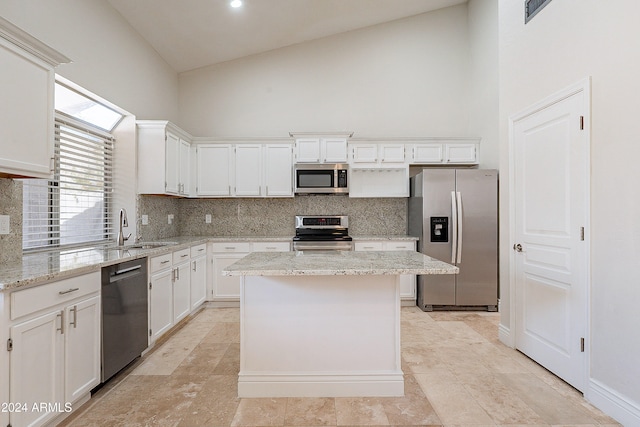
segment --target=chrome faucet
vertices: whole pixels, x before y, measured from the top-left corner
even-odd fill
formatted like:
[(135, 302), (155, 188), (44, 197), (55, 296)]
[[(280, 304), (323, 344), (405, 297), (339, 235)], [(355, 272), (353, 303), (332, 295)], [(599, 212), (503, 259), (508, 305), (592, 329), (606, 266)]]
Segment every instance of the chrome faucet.
[(128, 223), (126, 211), (123, 207), (119, 213), (119, 229), (117, 237), (117, 242), (118, 246), (123, 246), (125, 241), (126, 241), (131, 237), (131, 233), (128, 234), (128, 236), (124, 237), (123, 231), (123, 227), (128, 227)]

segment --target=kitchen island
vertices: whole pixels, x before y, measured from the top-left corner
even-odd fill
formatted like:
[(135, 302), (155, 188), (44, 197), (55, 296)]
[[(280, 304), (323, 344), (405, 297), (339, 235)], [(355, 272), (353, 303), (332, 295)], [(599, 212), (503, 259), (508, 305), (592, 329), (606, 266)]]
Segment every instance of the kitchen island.
[(241, 346), (238, 397), (329, 397), (352, 396), (403, 396), (404, 388), (400, 351), (400, 313), (399, 278), (401, 274), (457, 274), (458, 268), (413, 251), (350, 252), (336, 251), (252, 253), (226, 268), (223, 275), (242, 276), (240, 305), (241, 311)]

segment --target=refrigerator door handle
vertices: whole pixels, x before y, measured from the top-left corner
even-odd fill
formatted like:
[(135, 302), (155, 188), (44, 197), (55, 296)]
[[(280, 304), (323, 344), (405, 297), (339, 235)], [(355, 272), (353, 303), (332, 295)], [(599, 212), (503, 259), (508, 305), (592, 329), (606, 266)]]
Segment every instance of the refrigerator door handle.
[(462, 209), (461, 192), (456, 192), (457, 220), (456, 224), (457, 232), (457, 263), (461, 263), (462, 248), (463, 240), (463, 231), (462, 222), (463, 216)]
[(452, 244), (451, 263), (454, 264), (456, 263), (457, 250), (458, 246), (458, 216), (457, 201), (456, 192), (452, 190), (451, 195), (451, 201), (452, 217), (451, 226)]

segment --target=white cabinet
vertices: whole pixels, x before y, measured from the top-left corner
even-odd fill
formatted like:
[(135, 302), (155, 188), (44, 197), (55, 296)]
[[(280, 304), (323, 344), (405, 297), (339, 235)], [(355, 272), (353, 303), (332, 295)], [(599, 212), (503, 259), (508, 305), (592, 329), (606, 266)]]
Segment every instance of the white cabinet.
[[(359, 251), (399, 251), (404, 250), (415, 251), (415, 241), (409, 240), (392, 240), (376, 241), (354, 241), (354, 250)], [(416, 293), (416, 275), (400, 275), (400, 295), (403, 305), (415, 305)]]
[(263, 163), (262, 154), (262, 145), (254, 144), (240, 144), (235, 146), (235, 176), (234, 195), (240, 197), (255, 197), (262, 196), (262, 167)]
[(478, 154), (479, 138), (453, 138), (440, 140), (436, 139), (423, 142), (417, 142), (413, 144), (407, 144), (410, 150), (410, 164), (449, 164), (453, 165), (466, 164), (479, 164)]
[(196, 147), (196, 177), (196, 196), (231, 196), (231, 182), (233, 151), (233, 146), (230, 144), (198, 144)]
[(185, 196), (190, 195), (190, 144), (191, 136), (184, 131), (168, 121), (144, 120), (136, 122), (138, 133), (138, 194), (161, 194)]
[(22, 177), (49, 178), (52, 174), (52, 162), (54, 147), (54, 67), (62, 63), (66, 63), (70, 60), (0, 17), (0, 61), (3, 77), (0, 81), (0, 165), (0, 177)]
[[(15, 320), (10, 328), (9, 385), (9, 402), (27, 403), (28, 411), (10, 413), (10, 425), (42, 425), (59, 415), (55, 407), (64, 411), (66, 402), (70, 404), (85, 396), (100, 382), (100, 272), (88, 274), (12, 293), (11, 298), (11, 319)], [(33, 411), (33, 406), (42, 402), (52, 405), (41, 411)]]
[(197, 178), (196, 195), (203, 197), (293, 197), (292, 146), (288, 144), (240, 143), (236, 144), (214, 143), (197, 143), (196, 148), (196, 174)]
[(404, 164), (405, 160), (405, 148), (404, 144), (391, 143), (387, 144), (381, 143), (349, 143), (350, 153), (349, 164), (357, 168), (361, 163), (368, 167), (385, 167), (385, 164)]
[(207, 270), (206, 272), (207, 259), (206, 244), (201, 244), (191, 248), (191, 258), (190, 287), (191, 311), (193, 311), (206, 301), (207, 279)]
[(173, 278), (174, 272), (172, 266), (172, 254), (166, 254), (149, 259), (150, 266), (149, 270), (151, 274), (150, 278), (149, 295), (149, 315), (150, 343), (155, 341), (173, 326)]
[(293, 197), (293, 161), (292, 146), (289, 144), (267, 144), (264, 148), (264, 167), (265, 171), (264, 176), (265, 192), (265, 196), (270, 197)]
[(347, 163), (347, 137), (327, 137), (296, 137), (296, 163)]
[(259, 242), (217, 242), (211, 243), (210, 250), (212, 257), (212, 277), (211, 300), (218, 305), (232, 305), (236, 306), (240, 299), (240, 276), (225, 276), (221, 273), (226, 267), (252, 252), (286, 252), (291, 250), (291, 242), (285, 241), (261, 241)]
[(173, 323), (175, 324), (187, 316), (191, 310), (190, 287), (190, 248), (186, 248), (174, 252), (172, 256), (173, 264)]

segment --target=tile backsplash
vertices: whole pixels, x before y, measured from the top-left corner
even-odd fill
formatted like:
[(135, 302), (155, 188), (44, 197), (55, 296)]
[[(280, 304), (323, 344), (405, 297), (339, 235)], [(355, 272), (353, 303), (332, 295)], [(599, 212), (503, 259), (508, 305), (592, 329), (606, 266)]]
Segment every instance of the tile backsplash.
[(0, 215), (10, 215), (10, 233), (6, 235), (0, 235), (0, 265), (1, 265), (21, 260), (22, 254), (22, 205), (23, 195), (22, 184), (20, 181), (0, 178)]
[[(158, 240), (178, 235), (231, 237), (262, 236), (282, 237), (294, 235), (294, 215), (349, 215), (350, 235), (406, 235), (407, 198), (351, 198), (344, 196), (334, 196), (310, 195), (291, 198), (264, 199), (254, 198), (198, 199), (178, 199), (160, 196), (140, 196), (138, 206), (138, 219), (142, 215), (149, 215), (149, 225), (140, 225), (140, 230), (143, 240)], [(168, 225), (167, 216), (170, 212), (174, 214), (173, 225)], [(211, 224), (205, 221), (207, 214), (211, 215)]]

